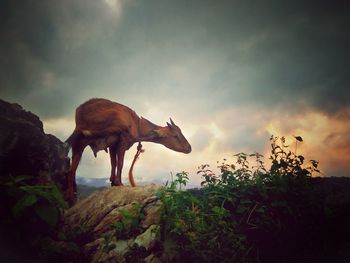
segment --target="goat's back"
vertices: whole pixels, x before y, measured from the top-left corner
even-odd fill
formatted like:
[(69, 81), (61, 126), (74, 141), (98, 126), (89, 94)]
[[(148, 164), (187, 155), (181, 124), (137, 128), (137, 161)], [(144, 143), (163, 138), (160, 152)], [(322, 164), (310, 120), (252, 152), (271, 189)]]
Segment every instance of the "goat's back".
[(99, 99), (91, 99), (84, 103), (79, 106), (76, 110), (76, 114), (75, 118), (76, 124), (76, 130), (81, 131), (85, 131), (94, 135), (104, 135), (114, 133), (126, 132), (132, 134), (137, 131), (139, 118), (135, 112), (126, 106), (106, 99)]

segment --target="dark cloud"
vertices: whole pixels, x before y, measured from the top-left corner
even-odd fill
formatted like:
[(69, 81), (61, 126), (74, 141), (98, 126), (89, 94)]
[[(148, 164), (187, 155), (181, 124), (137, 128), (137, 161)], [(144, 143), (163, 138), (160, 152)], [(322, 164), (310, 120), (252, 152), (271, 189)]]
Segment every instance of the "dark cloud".
[(328, 6), (318, 2), (307, 6), (297, 1), (286, 3), (270, 1), (270, 5), (261, 1), (249, 6), (235, 2), (226, 12), (231, 12), (231, 17), (228, 21), (220, 17), (216, 22), (218, 47), (229, 57), (223, 67), (212, 80), (212, 84), (226, 91), (227, 102), (237, 102), (270, 107), (278, 104), (299, 106), (301, 102), (330, 112), (335, 111), (345, 106), (349, 106), (350, 96), (348, 89), (350, 64), (345, 55), (350, 42), (350, 37), (346, 32), (350, 25), (350, 20), (345, 11), (346, 7), (336, 4)]
[(155, 104), (161, 100), (169, 100), (175, 105), (198, 114), (222, 109), (231, 105), (247, 105), (251, 107), (273, 108), (281, 105), (298, 110), (305, 106), (317, 108), (326, 112), (333, 113), (350, 106), (350, 94), (347, 87), (350, 82), (350, 66), (346, 54), (350, 45), (348, 8), (340, 2), (312, 1), (249, 1), (162, 1), (119, 1), (120, 13), (113, 13), (105, 1), (2, 1), (0, 11), (0, 73), (1, 97), (21, 103), (44, 117), (55, 117), (72, 112), (79, 103), (91, 97), (108, 97), (119, 101), (137, 104), (146, 98)]
[(0, 14), (1, 36), (0, 47), (1, 61), (0, 66), (1, 96), (11, 100), (16, 100), (31, 109), (36, 109), (42, 117), (53, 117), (61, 115), (73, 107), (72, 103), (81, 100), (81, 96), (89, 86), (85, 84), (90, 82), (99, 72), (93, 69), (106, 62), (104, 52), (105, 43), (102, 39), (110, 37), (108, 30), (114, 29), (113, 20), (106, 16), (108, 10), (105, 4), (94, 1), (6, 1), (1, 3)]

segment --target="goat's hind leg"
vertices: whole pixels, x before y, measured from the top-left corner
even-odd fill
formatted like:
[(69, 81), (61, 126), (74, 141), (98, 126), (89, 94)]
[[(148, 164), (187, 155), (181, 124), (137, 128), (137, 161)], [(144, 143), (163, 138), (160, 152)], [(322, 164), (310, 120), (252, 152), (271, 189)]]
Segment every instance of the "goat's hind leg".
[(114, 180), (112, 184), (116, 186), (123, 186), (121, 176), (123, 167), (125, 152), (126, 150), (122, 147), (121, 146), (118, 150), (117, 154), (118, 154), (117, 170), (117, 174), (115, 179)]
[(66, 198), (70, 204), (73, 204), (76, 200), (76, 171), (78, 166), (81, 159), (82, 154), (86, 145), (85, 146), (81, 143), (78, 143), (72, 146), (72, 160), (70, 168), (68, 172), (67, 181), (67, 185)]
[(111, 172), (110, 181), (112, 186), (114, 186), (115, 176), (115, 172), (117, 164), (117, 149), (116, 145), (114, 145), (109, 147), (109, 151), (111, 164)]

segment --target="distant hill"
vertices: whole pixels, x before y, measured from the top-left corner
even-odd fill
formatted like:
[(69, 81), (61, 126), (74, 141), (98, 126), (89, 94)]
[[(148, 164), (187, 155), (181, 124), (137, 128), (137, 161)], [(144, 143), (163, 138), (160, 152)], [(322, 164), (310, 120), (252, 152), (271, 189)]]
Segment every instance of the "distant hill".
[[(76, 181), (77, 183), (77, 189), (78, 199), (83, 199), (87, 197), (97, 190), (100, 190), (106, 187), (110, 187), (110, 185), (109, 178), (95, 178), (77, 177)], [(141, 186), (147, 185), (153, 183), (159, 185), (165, 185), (165, 182), (163, 182), (159, 180), (154, 180), (151, 182), (141, 182), (136, 185)], [(126, 186), (128, 182), (124, 182)]]
[(110, 186), (109, 178), (91, 178), (81, 177), (77, 177), (76, 181), (77, 185), (83, 185), (93, 187), (105, 187)]
[[(106, 187), (110, 186), (110, 183), (109, 178), (93, 178), (81, 177), (77, 177), (76, 180), (77, 185), (82, 185), (94, 187)], [(137, 187), (138, 186), (143, 186), (151, 184), (156, 184), (161, 186), (165, 185), (167, 181), (166, 180), (154, 179), (149, 181), (139, 182), (135, 179)], [(200, 185), (191, 184), (187, 184), (185, 188), (188, 189), (194, 188), (198, 188), (199, 186)], [(123, 180), (124, 185), (128, 185), (129, 184), (128, 180)]]
[(104, 189), (106, 187), (97, 187), (85, 185), (82, 185), (78, 184), (77, 187), (77, 194), (78, 200), (84, 199), (85, 198), (92, 194), (94, 192), (98, 190)]
[[(77, 185), (77, 189), (78, 199), (80, 200), (85, 198), (92, 194), (94, 192), (98, 190), (100, 190), (106, 187), (110, 187), (110, 185), (109, 178), (95, 178), (77, 177), (76, 179)], [(153, 180), (145, 182), (141, 182), (137, 183), (137, 186), (143, 186), (151, 184), (155, 184), (158, 185), (163, 186), (166, 184), (166, 180), (165, 182), (158, 179)], [(196, 185), (189, 184), (184, 188), (189, 189), (196, 189), (199, 187)], [(128, 182), (123, 182), (127, 185)], [(195, 191), (197, 190), (192, 190)]]

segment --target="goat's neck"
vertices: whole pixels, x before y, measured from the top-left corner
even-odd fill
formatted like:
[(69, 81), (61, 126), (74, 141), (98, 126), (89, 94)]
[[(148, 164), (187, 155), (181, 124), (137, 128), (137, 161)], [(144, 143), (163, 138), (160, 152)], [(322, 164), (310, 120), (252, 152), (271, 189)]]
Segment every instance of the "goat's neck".
[(139, 140), (142, 141), (154, 141), (154, 132), (152, 131), (159, 129), (163, 127), (157, 125), (146, 119), (142, 117), (141, 116), (139, 123)]

